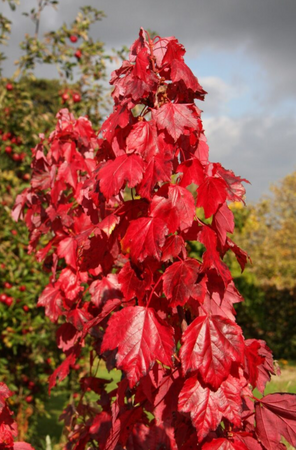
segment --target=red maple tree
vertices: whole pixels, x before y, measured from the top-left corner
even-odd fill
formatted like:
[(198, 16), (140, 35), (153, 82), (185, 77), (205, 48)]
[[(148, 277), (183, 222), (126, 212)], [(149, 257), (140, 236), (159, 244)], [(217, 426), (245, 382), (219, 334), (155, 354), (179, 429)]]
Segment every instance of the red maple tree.
[[(43, 136), (34, 151), (31, 186), (17, 198), (14, 213), (15, 220), (23, 216), (30, 232), (30, 248), (51, 272), (50, 281), (38, 301), (52, 321), (60, 324), (57, 335), (58, 345), (67, 357), (49, 378), (49, 390), (66, 377), (78, 359), (87, 337), (92, 343), (89, 375), (81, 379), (81, 397), (74, 410), (71, 404), (63, 414), (69, 430), (67, 449), (98, 448), (104, 450), (137, 449), (210, 450), (268, 450), (285, 449), (281, 437), (296, 446), (296, 402), (294, 394), (271, 394), (258, 399), (252, 394), (255, 387), (263, 394), (265, 386), (275, 372), (271, 352), (263, 340), (244, 340), (240, 326), (236, 322), (233, 304), (243, 301), (233, 282), (231, 274), (223, 259), (226, 252), (233, 251), (243, 271), (248, 257), (228, 236), (234, 229), (233, 215), (228, 206), (228, 201), (243, 201), (245, 190), (242, 183), (246, 181), (220, 165), (208, 161), (208, 149), (199, 110), (194, 100), (203, 100), (206, 93), (184, 61), (185, 48), (173, 37), (151, 39), (143, 28), (131, 48), (129, 58), (112, 75), (114, 108), (97, 135), (88, 119), (81, 117), (76, 120), (65, 108), (58, 113), (56, 128), (46, 140)], [(107, 388), (109, 381), (97, 377), (92, 371), (95, 358), (103, 359), (110, 370), (116, 367), (123, 373), (116, 389), (110, 392)], [(99, 395), (97, 407), (90, 406), (83, 400), (89, 389)], [(199, 259), (192, 258), (192, 242), (197, 242), (203, 250)]]

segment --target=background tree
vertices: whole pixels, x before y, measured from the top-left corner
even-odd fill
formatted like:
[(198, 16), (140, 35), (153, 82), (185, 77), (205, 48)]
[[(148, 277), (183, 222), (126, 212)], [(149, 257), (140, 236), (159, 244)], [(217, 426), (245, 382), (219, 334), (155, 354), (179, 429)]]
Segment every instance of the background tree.
[(253, 263), (247, 267), (243, 275), (233, 260), (232, 271), (235, 275), (235, 280), (246, 301), (238, 307), (239, 320), (247, 329), (247, 334), (259, 337), (265, 335), (268, 343), (274, 350), (276, 357), (296, 360), (296, 340), (295, 319), (296, 297), (296, 171), (285, 177), (280, 183), (271, 186), (271, 195), (244, 209), (237, 204), (233, 204), (232, 208), (238, 228), (235, 235), (237, 241), (250, 255)]
[[(113, 58), (105, 53), (103, 42), (92, 40), (89, 34), (91, 26), (101, 20), (104, 16), (102, 12), (87, 6), (83, 7), (73, 22), (40, 37), (40, 21), (45, 7), (57, 7), (58, 2), (53, 0), (36, 0), (36, 7), (27, 14), (33, 21), (32, 34), (26, 36), (21, 45), (23, 51), (14, 74), (9, 78), (0, 78), (0, 107), (2, 112), (0, 119), (0, 210), (1, 217), (0, 230), (0, 315), (1, 319), (0, 328), (1, 337), (0, 346), (0, 377), (15, 394), (8, 400), (15, 413), (15, 417), (18, 427), (18, 440), (29, 440), (40, 449), (44, 444), (44, 436), (37, 435), (37, 421), (39, 414), (46, 414), (44, 402), (47, 397), (47, 378), (60, 361), (55, 342), (56, 327), (35, 308), (38, 297), (46, 283), (46, 275), (40, 271), (40, 265), (33, 260), (27, 251), (28, 242), (26, 229), (22, 223), (16, 224), (11, 220), (11, 206), (18, 192), (23, 189), (30, 178), (32, 151), (38, 141), (40, 131), (46, 133), (53, 128), (57, 111), (63, 106), (80, 115), (88, 114), (98, 127), (105, 106), (103, 83), (106, 61)], [(56, 69), (56, 79), (37, 79), (34, 70), (38, 64), (47, 65)], [(0, 14), (0, 44), (4, 44), (9, 37), (11, 22)], [(13, 10), (17, 7), (18, 2), (8, 1)], [(5, 58), (5, 51), (0, 56), (0, 64)], [(75, 375), (69, 383), (75, 383)]]

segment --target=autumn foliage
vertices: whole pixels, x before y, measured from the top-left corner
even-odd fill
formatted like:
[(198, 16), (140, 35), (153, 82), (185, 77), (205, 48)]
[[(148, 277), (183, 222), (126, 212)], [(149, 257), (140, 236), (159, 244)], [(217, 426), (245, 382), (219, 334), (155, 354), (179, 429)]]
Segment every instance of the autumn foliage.
[[(271, 352), (263, 340), (244, 340), (240, 326), (236, 323), (233, 305), (242, 301), (223, 258), (227, 251), (233, 252), (243, 271), (248, 257), (228, 236), (234, 229), (233, 214), (228, 206), (228, 201), (243, 201), (245, 190), (242, 184), (245, 180), (208, 159), (208, 149), (201, 119), (201, 113), (194, 100), (203, 100), (206, 93), (184, 61), (185, 48), (173, 37), (151, 39), (143, 29), (131, 48), (129, 58), (112, 76), (114, 108), (97, 135), (87, 117), (76, 119), (65, 108), (58, 113), (56, 128), (46, 140), (43, 135), (34, 151), (31, 185), (17, 199), (14, 211), (15, 220), (23, 216), (30, 233), (30, 250), (51, 274), (50, 282), (39, 298), (38, 306), (43, 306), (48, 317), (59, 324), (56, 343), (65, 354), (65, 359), (49, 378), (49, 391), (75, 367), (87, 341), (92, 347), (89, 358), (89, 375), (80, 379), (81, 394), (75, 405), (69, 405), (62, 415), (68, 431), (67, 449), (99, 448), (103, 450), (138, 449), (268, 450), (285, 449), (281, 437), (296, 446), (296, 402), (294, 394), (271, 394), (258, 399), (252, 393), (256, 387), (263, 395), (266, 383), (275, 372)], [(122, 370), (121, 380), (115, 390), (108, 389), (109, 380), (96, 377), (97, 360), (104, 360), (109, 371), (115, 368)], [(202, 250), (200, 259), (192, 258), (192, 248), (196, 241)], [(87, 401), (89, 391), (99, 396), (95, 406)]]

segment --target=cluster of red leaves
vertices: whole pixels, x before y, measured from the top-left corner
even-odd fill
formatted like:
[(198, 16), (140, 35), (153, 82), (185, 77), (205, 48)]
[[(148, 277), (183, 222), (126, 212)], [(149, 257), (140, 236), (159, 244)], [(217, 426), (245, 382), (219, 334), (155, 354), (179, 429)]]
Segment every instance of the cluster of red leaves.
[(14, 439), (18, 436), (17, 427), (16, 423), (13, 418), (13, 414), (8, 405), (7, 401), (13, 394), (3, 382), (0, 382), (0, 450), (34, 450), (30, 444), (23, 442), (14, 442)]
[[(245, 340), (235, 320), (234, 304), (242, 301), (223, 258), (227, 251), (233, 251), (243, 271), (248, 256), (227, 235), (234, 230), (234, 218), (227, 201), (242, 201), (245, 193), (241, 178), (208, 159), (208, 149), (199, 110), (194, 101), (204, 99), (205, 92), (184, 61), (184, 47), (173, 37), (152, 39), (141, 29), (139, 37), (132, 46), (129, 58), (112, 75), (114, 109), (97, 136), (87, 118), (76, 119), (66, 110), (59, 111), (57, 128), (46, 141), (43, 136), (34, 153), (31, 187), (18, 197), (14, 212), (16, 220), (23, 214), (31, 236), (30, 248), (51, 272), (51, 280), (38, 301), (52, 321), (62, 323), (57, 333), (58, 345), (67, 357), (49, 378), (49, 389), (65, 378), (78, 359), (87, 336), (91, 336), (93, 348), (90, 360), (92, 370), (94, 357), (103, 358), (109, 370), (116, 367), (123, 372), (116, 391), (108, 392), (108, 381), (91, 374), (81, 379), (82, 398), (76, 407), (70, 405), (63, 415), (69, 431), (69, 440), (66, 449), (84, 449), (89, 442), (103, 450), (137, 449), (272, 450), (286, 448), (280, 441), (283, 435), (292, 445), (296, 445), (296, 402), (293, 394), (272, 394), (257, 400), (251, 391), (256, 387), (261, 393), (274, 370), (271, 352), (263, 341)], [(87, 406), (82, 399), (89, 389), (100, 396), (97, 408)], [(197, 241), (204, 250), (199, 260), (191, 256), (192, 241)]]

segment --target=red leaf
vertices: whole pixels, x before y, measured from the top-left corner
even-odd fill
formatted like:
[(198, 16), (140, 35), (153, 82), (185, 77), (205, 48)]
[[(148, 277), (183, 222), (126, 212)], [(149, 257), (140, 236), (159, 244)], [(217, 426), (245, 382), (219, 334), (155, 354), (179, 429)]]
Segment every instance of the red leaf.
[(228, 249), (232, 250), (232, 251), (235, 255), (238, 262), (241, 268), (242, 273), (248, 260), (251, 262), (251, 260), (248, 254), (234, 243), (231, 239), (227, 237), (226, 240), (226, 244), (223, 250), (225, 251)]
[(195, 295), (195, 285), (200, 268), (200, 263), (194, 259), (190, 258), (184, 261), (177, 261), (167, 268), (163, 276), (163, 289), (166, 296), (170, 302), (170, 306), (173, 307), (179, 305), (184, 305), (191, 296), (194, 297)]
[(124, 154), (111, 161), (107, 161), (103, 168), (98, 172), (98, 178), (100, 181), (100, 189), (106, 198), (108, 199), (115, 195), (117, 195), (124, 186), (126, 181), (130, 188), (134, 187), (139, 184), (143, 177), (144, 163), (140, 157), (136, 155), (129, 155)]
[(205, 383), (210, 384), (215, 390), (219, 387), (222, 381), (228, 377), (233, 362), (242, 363), (244, 344), (241, 328), (233, 322), (220, 316), (202, 316), (196, 318), (187, 328), (182, 337), (182, 346), (180, 350), (180, 357), (184, 374), (193, 371), (198, 371)]
[(214, 214), (215, 214), (219, 207), (221, 205), (225, 202), (227, 195), (226, 189), (226, 185), (225, 181), (220, 178), (212, 177), (207, 177), (204, 181), (199, 187), (197, 191), (198, 194), (197, 199), (197, 207), (203, 207), (205, 213), (205, 217), (208, 218)]
[(63, 313), (62, 306), (62, 301), (63, 297), (59, 287), (51, 284), (45, 287), (42, 293), (39, 297), (38, 301), (37, 306), (41, 306), (45, 307), (45, 314), (49, 317), (52, 322), (56, 322)]
[(59, 242), (57, 250), (58, 256), (61, 258), (65, 258), (67, 264), (76, 269), (77, 265), (77, 241), (74, 237), (70, 236), (66, 238)]
[(196, 93), (200, 94), (203, 98), (206, 92), (202, 88), (197, 79), (194, 75), (191, 70), (184, 62), (180, 60), (174, 59), (171, 64), (171, 77), (173, 82), (177, 82), (182, 81), (185, 83), (187, 89), (189, 89)]
[(187, 160), (183, 163), (178, 166), (177, 171), (183, 173), (183, 175), (179, 184), (181, 186), (186, 187), (193, 183), (197, 185), (199, 185), (203, 182), (205, 174), (204, 173), (203, 167), (200, 161), (196, 158), (192, 158)]
[(215, 439), (207, 443), (202, 446), (202, 450), (248, 450), (248, 449), (245, 445), (245, 444), (239, 441), (231, 441), (225, 438), (218, 438), (220, 439)]
[(126, 300), (130, 300), (136, 297), (141, 301), (145, 295), (147, 289), (151, 289), (151, 285), (153, 280), (153, 276), (150, 270), (146, 270), (141, 274), (141, 278), (138, 276), (131, 266), (130, 262), (127, 262), (123, 268), (120, 272), (118, 276), (118, 281), (120, 282), (122, 291)]
[(1, 382), (0, 383), (0, 412), (1, 412), (6, 403), (6, 399), (13, 395), (13, 392), (11, 392), (5, 383)]
[(171, 181), (172, 165), (171, 158), (166, 155), (158, 154), (151, 158), (149, 162), (146, 167), (142, 180), (139, 186), (139, 193), (141, 196), (150, 200), (152, 197), (154, 189), (157, 183), (162, 182), (166, 182)]
[(57, 378), (61, 381), (65, 379), (69, 373), (71, 365), (74, 365), (78, 356), (79, 356), (80, 351), (80, 347), (74, 347), (71, 352), (55, 371), (52, 374), (49, 378), (49, 395), (51, 391), (51, 390), (56, 384)]
[(256, 429), (259, 439), (267, 450), (277, 450), (282, 436), (293, 446), (296, 447), (296, 394), (278, 393), (270, 394), (260, 399), (255, 405)]
[(198, 116), (194, 114), (187, 104), (167, 103), (162, 106), (157, 110), (152, 110), (152, 116), (156, 123), (159, 130), (166, 129), (169, 135), (176, 141), (183, 133), (185, 128), (197, 127), (198, 123)]
[(14, 450), (34, 450), (34, 449), (29, 443), (23, 442), (14, 442), (13, 449)]
[(182, 255), (185, 259), (187, 254), (185, 247), (185, 243), (182, 237), (174, 234), (174, 235), (169, 236), (166, 240), (164, 245), (162, 249), (162, 256), (161, 260), (167, 262), (165, 261), (171, 260), (172, 262), (173, 258), (176, 258), (182, 251)]
[(201, 441), (206, 437), (210, 430), (216, 430), (223, 417), (227, 418), (230, 422), (239, 427), (241, 423), (240, 415), (241, 413), (241, 397), (240, 395), (242, 388), (240, 381), (230, 375), (227, 380), (223, 382), (217, 391), (212, 391), (207, 387), (203, 387), (196, 378), (191, 378), (187, 379), (179, 395), (179, 399), (178, 408), (180, 412), (190, 413), (193, 424), (196, 428), (199, 441)]
[(186, 189), (177, 185), (166, 185), (158, 191), (158, 195), (155, 195), (151, 203), (150, 213), (152, 217), (157, 217), (166, 222), (170, 233), (174, 233), (178, 228), (182, 231), (190, 227), (192, 224), (195, 214), (195, 208), (194, 199), (191, 193)]
[(172, 357), (174, 350), (173, 328), (168, 325), (158, 317), (153, 309), (137, 306), (134, 307), (127, 307), (118, 312), (114, 313), (109, 320), (107, 329), (103, 339), (101, 351), (112, 350), (118, 347), (117, 360), (117, 366), (125, 371), (131, 387), (133, 387), (139, 380), (143, 376), (148, 372), (157, 359), (164, 364), (172, 367)]
[(161, 249), (164, 244), (167, 231), (166, 224), (161, 219), (157, 218), (144, 217), (130, 222), (130, 224), (122, 241), (122, 248), (124, 252), (132, 254), (131, 255), (132, 260), (136, 262), (139, 261), (141, 262), (149, 256), (153, 257), (160, 261), (161, 253)]
[(225, 263), (220, 259), (220, 255), (217, 250), (217, 238), (215, 233), (209, 226), (204, 226), (199, 236), (200, 242), (205, 245), (206, 251), (203, 255), (203, 261), (202, 270), (206, 271), (212, 268), (214, 268), (219, 276), (222, 278), (225, 287), (229, 284), (232, 279), (231, 273)]
[(134, 151), (143, 157), (144, 160), (149, 162), (154, 155), (158, 152), (156, 126), (154, 120), (148, 121), (142, 120), (133, 125), (132, 129), (128, 136), (126, 140), (127, 148), (127, 153), (130, 153)]
[(60, 348), (65, 352), (72, 348), (75, 344), (77, 340), (81, 333), (77, 333), (76, 329), (72, 324), (68, 323), (63, 323), (59, 328), (56, 333), (57, 345)]
[(225, 243), (227, 235), (227, 232), (233, 233), (235, 224), (234, 223), (234, 217), (232, 211), (228, 207), (226, 203), (223, 203), (214, 215), (213, 219), (212, 226), (215, 229), (221, 248)]
[(91, 295), (91, 299), (94, 304), (98, 307), (100, 307), (105, 304), (107, 300), (114, 299), (118, 299), (120, 304), (122, 297), (121, 287), (116, 274), (108, 274), (107, 277), (104, 277), (100, 280), (94, 280), (90, 286), (89, 291)]

